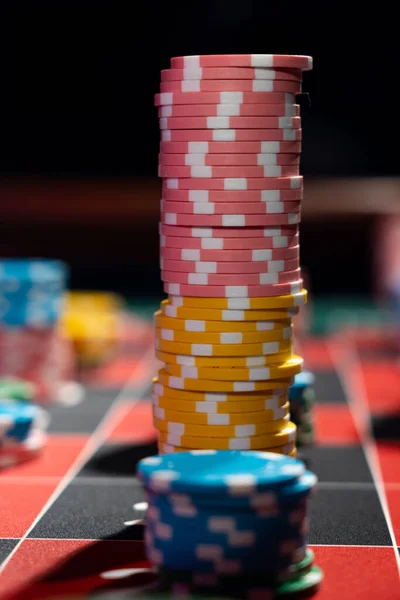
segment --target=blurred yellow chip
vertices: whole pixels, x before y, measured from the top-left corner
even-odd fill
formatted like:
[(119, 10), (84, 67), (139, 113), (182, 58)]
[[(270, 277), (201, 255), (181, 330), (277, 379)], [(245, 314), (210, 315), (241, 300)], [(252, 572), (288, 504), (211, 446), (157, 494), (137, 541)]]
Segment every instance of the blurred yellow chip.
[(85, 363), (97, 363), (105, 360), (114, 353), (119, 341), (119, 332), (120, 312), (123, 305), (122, 298), (112, 293), (100, 292), (69, 292), (66, 297), (65, 307), (62, 319), (63, 330), (73, 343), (79, 359)]
[(72, 310), (103, 311), (108, 312), (119, 311), (123, 305), (123, 301), (121, 297), (116, 294), (108, 292), (80, 292), (68, 292), (66, 296), (66, 308), (67, 312)]

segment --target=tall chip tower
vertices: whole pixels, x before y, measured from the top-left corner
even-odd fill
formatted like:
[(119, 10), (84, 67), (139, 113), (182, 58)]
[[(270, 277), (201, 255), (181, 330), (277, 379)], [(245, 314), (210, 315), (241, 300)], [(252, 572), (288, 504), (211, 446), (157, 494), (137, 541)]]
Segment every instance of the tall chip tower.
[(294, 353), (292, 320), (307, 300), (300, 269), (299, 228), (303, 195), (303, 179), (299, 171), (302, 135), (300, 109), (295, 96), (302, 91), (302, 73), (312, 69), (312, 59), (306, 55), (212, 55), (171, 58), (171, 68), (161, 72), (160, 92), (156, 96), (161, 134), (158, 175), (162, 178), (160, 233), (160, 256), (161, 276), (167, 297), (156, 314), (156, 356), (163, 364), (152, 387), (154, 423), (159, 432), (159, 454), (192, 449), (256, 449), (296, 456), (296, 427), (290, 420), (288, 392), (294, 377), (302, 368), (302, 358)]

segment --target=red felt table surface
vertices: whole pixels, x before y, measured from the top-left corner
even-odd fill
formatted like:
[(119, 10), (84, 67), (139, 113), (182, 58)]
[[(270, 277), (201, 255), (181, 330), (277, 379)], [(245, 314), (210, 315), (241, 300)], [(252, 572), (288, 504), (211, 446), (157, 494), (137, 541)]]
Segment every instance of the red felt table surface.
[[(87, 388), (86, 401), (76, 407), (54, 407), (48, 447), (37, 460), (0, 473), (0, 600), (46, 599), (67, 596), (87, 597), (95, 590), (115, 590), (139, 587), (152, 580), (144, 554), (142, 526), (129, 524), (137, 518), (132, 505), (140, 499), (140, 487), (134, 476), (136, 461), (155, 450), (155, 431), (152, 425), (149, 384), (156, 369), (153, 352), (152, 324), (141, 323), (141, 335), (135, 338), (135, 327), (130, 328), (121, 353), (108, 364), (84, 375), (83, 381)], [(375, 345), (373, 357), (358, 343), (357, 331), (340, 338), (305, 339), (302, 345), (307, 368), (315, 373), (317, 401), (315, 416), (317, 444), (303, 454), (319, 478), (319, 486), (311, 507), (310, 545), (315, 552), (316, 562), (325, 572), (322, 588), (315, 597), (319, 600), (362, 600), (369, 598), (384, 600), (399, 598), (400, 592), (396, 554), (400, 541), (400, 444), (394, 433), (393, 421), (400, 414), (400, 372), (395, 357), (388, 356), (384, 343)], [(364, 429), (366, 417), (371, 417), (373, 437)]]

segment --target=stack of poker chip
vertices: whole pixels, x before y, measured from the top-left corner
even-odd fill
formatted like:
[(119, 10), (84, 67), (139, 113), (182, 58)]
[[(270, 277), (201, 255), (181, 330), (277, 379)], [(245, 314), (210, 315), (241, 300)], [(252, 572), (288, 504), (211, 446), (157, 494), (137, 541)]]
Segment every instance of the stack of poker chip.
[(148, 506), (146, 517), (145, 541), (147, 556), (159, 573), (160, 588), (172, 588), (173, 595), (194, 592), (210, 592), (237, 598), (274, 598), (295, 592), (310, 593), (317, 589), (322, 579), (322, 572), (313, 563), (313, 552), (307, 548), (308, 513), (308, 500), (316, 482), (314, 474), (306, 470), (302, 461), (272, 453), (210, 450), (144, 458), (138, 465), (138, 475), (144, 485)]
[(296, 427), (289, 419), (288, 389), (302, 365), (302, 358), (293, 354), (292, 319), (308, 297), (300, 274), (299, 251), (299, 228), (303, 183), (299, 170), (301, 139), (299, 109), (294, 96), (301, 91), (302, 72), (312, 68), (312, 59), (306, 56), (268, 55), (216, 55), (171, 58), (171, 69), (161, 72), (161, 91), (155, 98), (160, 118), (161, 140), (159, 171), (162, 181), (160, 237), (161, 275), (168, 298), (156, 315), (156, 355), (164, 364), (153, 384), (154, 423), (159, 432), (159, 452), (173, 452), (188, 449), (261, 449), (288, 454), (295, 452)]
[(0, 470), (35, 457), (45, 445), (46, 437), (45, 431), (49, 421), (47, 412), (33, 402), (34, 398), (34, 390), (32, 385), (25, 381), (10, 379), (0, 379)]
[(123, 303), (121, 298), (115, 294), (106, 292), (80, 292), (69, 292), (66, 297), (65, 309), (62, 318), (63, 330), (72, 343), (79, 361), (83, 366), (92, 366), (100, 364), (110, 359), (118, 352), (121, 335), (121, 324), (120, 319)]
[(296, 441), (298, 447), (312, 444), (315, 440), (313, 417), (313, 409), (315, 402), (315, 391), (313, 386), (315, 379), (314, 374), (307, 370), (305, 370), (295, 375), (294, 382), (289, 389), (289, 395), (291, 419), (295, 424), (297, 428)]
[(74, 357), (70, 343), (60, 334), (59, 321), (61, 315), (67, 272), (66, 266), (61, 261), (34, 259), (11, 259), (0, 261), (0, 377), (9, 377), (24, 380), (34, 385), (36, 401), (43, 403), (57, 400), (65, 394), (65, 385), (73, 377)]

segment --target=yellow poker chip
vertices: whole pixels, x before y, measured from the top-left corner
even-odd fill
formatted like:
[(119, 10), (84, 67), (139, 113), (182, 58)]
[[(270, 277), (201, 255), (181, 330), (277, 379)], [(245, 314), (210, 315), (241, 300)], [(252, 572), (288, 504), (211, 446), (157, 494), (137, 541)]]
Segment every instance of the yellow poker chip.
[(247, 332), (263, 332), (283, 329), (291, 326), (291, 318), (275, 320), (251, 321), (242, 322), (234, 321), (224, 321), (210, 320), (212, 321), (175, 318), (163, 316), (161, 311), (156, 311), (155, 316), (156, 329), (171, 329), (175, 331), (198, 332), (209, 333), (238, 332), (242, 333)]
[(289, 420), (289, 416), (282, 419), (261, 423), (238, 425), (204, 425), (186, 424), (178, 422), (172, 422), (156, 418), (154, 418), (154, 424), (155, 428), (162, 432), (179, 435), (190, 436), (225, 438), (241, 438), (253, 436), (263, 435), (271, 433), (277, 433), (283, 430), (288, 426)]
[(270, 398), (258, 401), (218, 402), (206, 401), (200, 402), (179, 400), (167, 397), (153, 395), (152, 398), (153, 407), (166, 411), (178, 411), (185, 414), (202, 415), (235, 415), (240, 414), (249, 419), (250, 415), (261, 411), (265, 417), (265, 420), (280, 419), (286, 416), (289, 411), (289, 403), (286, 395), (278, 398)]
[(164, 408), (155, 403), (153, 406), (153, 417), (164, 421), (195, 425), (208, 426), (246, 425), (255, 423), (280, 422), (284, 419), (289, 420), (289, 404), (287, 403), (281, 408), (250, 412), (220, 413), (198, 412), (194, 411), (188, 412), (183, 412), (184, 406), (178, 410)]
[(198, 367), (184, 366), (165, 363), (165, 370), (171, 375), (183, 378), (201, 379), (223, 381), (250, 381), (271, 380), (280, 379), (286, 377), (292, 377), (301, 371), (303, 362), (302, 358), (295, 356), (288, 361), (280, 365), (265, 367), (239, 368)]
[(208, 322), (215, 321), (242, 322), (242, 324), (255, 321), (277, 321), (283, 319), (288, 319), (296, 316), (299, 312), (299, 307), (292, 307), (280, 309), (260, 310), (230, 310), (207, 308), (201, 308), (172, 305), (168, 299), (161, 302), (161, 313), (166, 317), (175, 318), (185, 320), (204, 320)]
[(295, 379), (292, 377), (266, 381), (218, 381), (177, 377), (168, 374), (165, 369), (161, 369), (158, 374), (159, 382), (173, 388), (177, 388), (183, 390), (189, 390), (207, 392), (223, 392), (260, 391), (278, 388), (290, 387)]
[(212, 437), (214, 438), (197, 436), (181, 435), (175, 433), (159, 432), (159, 438), (161, 442), (174, 445), (188, 448), (229, 450), (252, 450), (271, 447), (283, 446), (291, 443), (295, 444), (296, 426), (294, 423), (290, 422), (285, 428), (276, 433), (243, 437)]
[(117, 350), (120, 338), (121, 321), (120, 312), (123, 306), (123, 299), (113, 293), (93, 292), (69, 292), (66, 296), (64, 309), (61, 319), (61, 329), (72, 342), (77, 355), (81, 362), (89, 364), (100, 362), (107, 359)]
[(204, 332), (184, 331), (169, 329), (156, 329), (156, 339), (178, 342), (208, 344), (226, 344), (230, 345), (239, 344), (251, 344), (261, 342), (288, 340), (292, 338), (294, 329), (291, 326), (273, 330), (253, 332)]
[(287, 398), (288, 391), (287, 387), (275, 387), (274, 389), (261, 392), (239, 392), (235, 393), (223, 392), (224, 393), (214, 391), (210, 392), (202, 392), (187, 390), (182, 390), (170, 387), (166, 384), (162, 384), (156, 376), (152, 384), (153, 393), (160, 396), (170, 397), (176, 399), (199, 401), (205, 401), (228, 402), (242, 401), (251, 402), (256, 400), (260, 401), (271, 400), (284, 397)]
[(156, 350), (156, 357), (161, 361), (170, 365), (172, 364), (185, 366), (230, 368), (242, 367), (244, 368), (261, 367), (271, 365), (277, 365), (285, 363), (294, 356), (289, 352), (284, 352), (272, 355), (243, 357), (204, 357), (181, 355), (173, 354)]
[(62, 325), (65, 332), (73, 341), (88, 340), (116, 340), (119, 334), (119, 314), (115, 313), (99, 312), (94, 311), (90, 312), (68, 311), (63, 316)]
[[(297, 456), (297, 452), (296, 447), (292, 444), (288, 444), (280, 447), (268, 448), (262, 448), (258, 450), (262, 451), (276, 453), (280, 454), (284, 454), (288, 456), (295, 457)], [(174, 453), (181, 452), (189, 452), (193, 450), (192, 448), (181, 447), (159, 441), (158, 444), (159, 453), (164, 454)]]
[(279, 296), (251, 297), (241, 298), (226, 298), (204, 297), (180, 296), (168, 296), (171, 305), (198, 308), (226, 309), (233, 310), (239, 309), (242, 310), (262, 310), (276, 308), (285, 308), (304, 305), (307, 301), (307, 290), (304, 289), (295, 294), (290, 294)]
[(121, 297), (111, 292), (76, 291), (69, 291), (66, 296), (66, 304), (68, 309), (76, 310), (95, 311), (109, 311), (120, 310), (123, 305), (123, 301)]
[(228, 344), (194, 343), (176, 342), (160, 339), (156, 339), (155, 343), (156, 349), (164, 352), (176, 354), (199, 356), (257, 356), (265, 354), (274, 354), (284, 352), (292, 351), (292, 344), (291, 340), (262, 342), (250, 344)]

